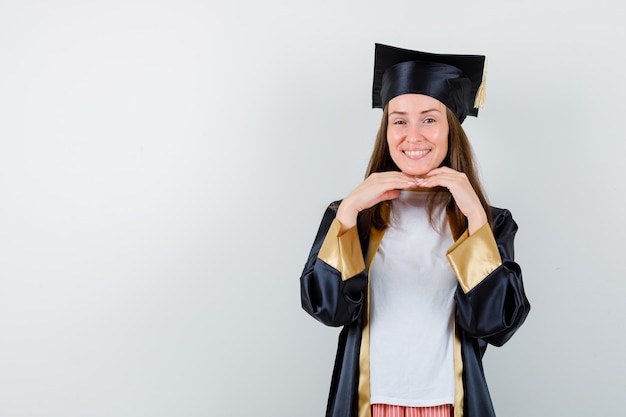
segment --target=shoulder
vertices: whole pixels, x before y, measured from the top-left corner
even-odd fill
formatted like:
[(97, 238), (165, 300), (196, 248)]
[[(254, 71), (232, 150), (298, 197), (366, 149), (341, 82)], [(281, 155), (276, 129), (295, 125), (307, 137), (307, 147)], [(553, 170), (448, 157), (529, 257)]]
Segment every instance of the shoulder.
[(493, 221), (492, 229), (496, 235), (497, 235), (503, 232), (506, 232), (515, 234), (518, 228), (518, 226), (513, 217), (511, 213), (508, 209), (495, 207), (491, 206), (491, 210)]
[(334, 201), (327, 205), (325, 209), (324, 216), (324, 218), (333, 218), (336, 216), (341, 200), (336, 200), (338, 201)]
[(328, 205), (327, 209), (337, 211), (338, 208), (342, 201), (343, 200), (337, 200), (332, 202)]
[(496, 218), (504, 219), (505, 218), (512, 218), (511, 212), (508, 209), (491, 206), (490, 205), (492, 216), (495, 222)]

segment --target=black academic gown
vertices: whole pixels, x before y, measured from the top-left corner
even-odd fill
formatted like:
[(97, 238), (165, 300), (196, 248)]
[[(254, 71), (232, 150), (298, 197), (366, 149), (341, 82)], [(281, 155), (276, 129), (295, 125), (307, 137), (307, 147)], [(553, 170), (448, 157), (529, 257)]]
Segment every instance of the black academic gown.
[[(509, 211), (492, 207), (493, 227), (486, 225), (470, 237), (465, 233), (452, 247), (448, 258), (459, 281), (455, 295), (456, 308), (455, 319), (456, 336), (455, 341), (459, 360), (455, 359), (455, 372), (458, 376), (455, 386), (455, 417), (495, 417), (482, 365), (482, 357), (488, 344), (502, 346), (523, 323), (530, 309), (523, 287), (521, 269), (514, 261), (513, 242), (517, 227)], [(359, 236), (355, 228), (338, 238), (339, 225), (335, 218), (339, 202), (334, 202), (327, 208), (300, 279), (302, 305), (304, 310), (324, 324), (343, 328), (340, 333), (326, 413), (326, 417), (369, 417), (369, 365), (360, 367), (360, 363), (369, 363), (369, 351), (360, 345), (368, 346), (369, 339), (367, 307), (368, 267), (383, 234), (373, 231), (364, 238)]]

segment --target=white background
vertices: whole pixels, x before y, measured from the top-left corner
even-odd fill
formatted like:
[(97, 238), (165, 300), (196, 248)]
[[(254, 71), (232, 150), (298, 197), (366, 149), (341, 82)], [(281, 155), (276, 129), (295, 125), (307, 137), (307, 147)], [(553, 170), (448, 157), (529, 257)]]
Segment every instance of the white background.
[(526, 323), (506, 346), (487, 350), (485, 369), (499, 417), (620, 415), (624, 389), (623, 322), (625, 315), (623, 257), (625, 173), (625, 30), (619, 1), (312, 1), (70, 0), (64, 1), (0, 0), (0, 416), (43, 416), (256, 416), (313, 417), (323, 415), (339, 329), (325, 327), (301, 311), (298, 279), (326, 204), (345, 195), (362, 179), (382, 111), (370, 109), (374, 42), (438, 53), (487, 54), (489, 61), (487, 104), (478, 117), (463, 123), (472, 141), (491, 203), (511, 210), (520, 227), (515, 246), (533, 308)]

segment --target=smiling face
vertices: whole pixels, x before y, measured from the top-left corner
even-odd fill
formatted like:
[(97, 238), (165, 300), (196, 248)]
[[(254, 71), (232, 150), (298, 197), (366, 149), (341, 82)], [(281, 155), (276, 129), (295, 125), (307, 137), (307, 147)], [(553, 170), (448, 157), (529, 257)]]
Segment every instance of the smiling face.
[(422, 94), (405, 94), (392, 98), (388, 104), (388, 115), (387, 140), (391, 157), (400, 170), (408, 175), (422, 176), (441, 165), (448, 153), (448, 135), (449, 129), (445, 105), (436, 99)]

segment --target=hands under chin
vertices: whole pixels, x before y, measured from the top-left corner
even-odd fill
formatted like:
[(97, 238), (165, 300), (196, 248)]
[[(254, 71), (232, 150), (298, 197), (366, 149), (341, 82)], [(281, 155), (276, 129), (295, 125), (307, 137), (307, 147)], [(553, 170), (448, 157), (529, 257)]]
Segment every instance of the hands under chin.
[(414, 177), (398, 171), (390, 171), (371, 174), (348, 195), (343, 200), (338, 209), (337, 218), (342, 226), (342, 233), (355, 226), (358, 213), (375, 205), (382, 201), (396, 199), (400, 194), (400, 190), (420, 188), (427, 188), (444, 187), (449, 190), (462, 213), (468, 218), (469, 230), (470, 234), (482, 227), (487, 221), (487, 216), (477, 195), (465, 174), (447, 167), (441, 167), (432, 170), (423, 177)]
[(487, 223), (487, 216), (478, 196), (471, 184), (465, 173), (457, 171), (448, 167), (439, 167), (429, 172), (426, 176), (414, 179), (420, 188), (433, 188), (439, 186), (447, 188), (454, 199), (456, 204), (461, 211), (468, 219), (468, 231), (471, 234)]

